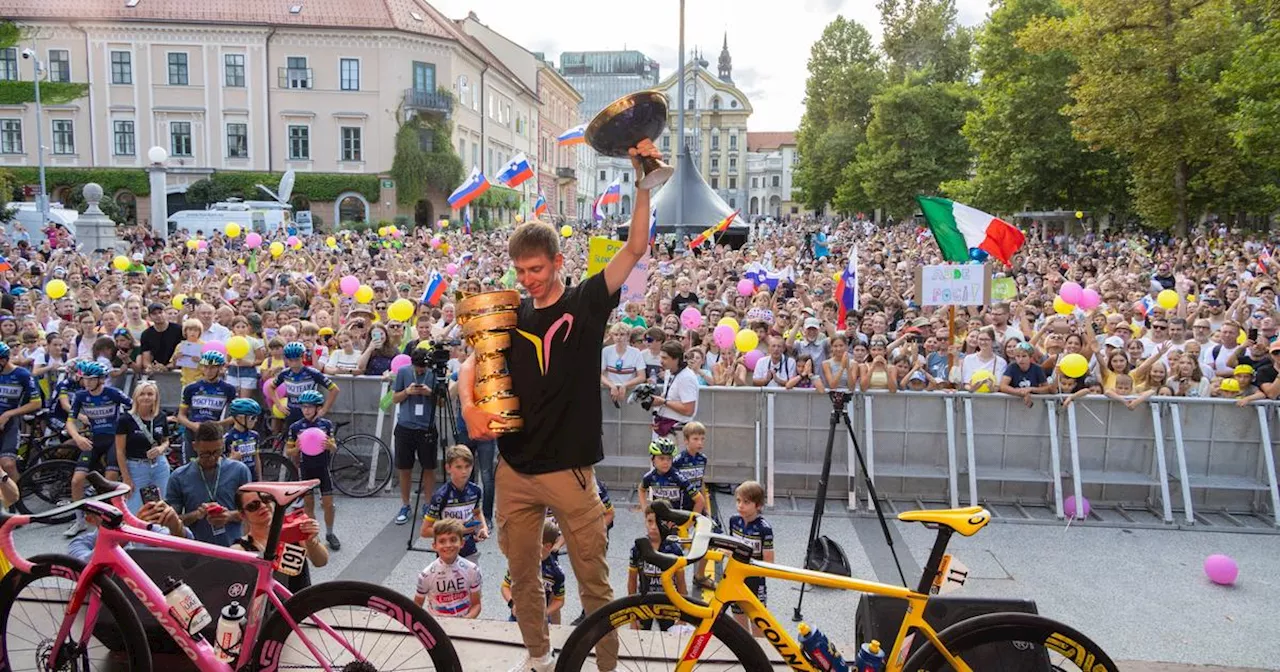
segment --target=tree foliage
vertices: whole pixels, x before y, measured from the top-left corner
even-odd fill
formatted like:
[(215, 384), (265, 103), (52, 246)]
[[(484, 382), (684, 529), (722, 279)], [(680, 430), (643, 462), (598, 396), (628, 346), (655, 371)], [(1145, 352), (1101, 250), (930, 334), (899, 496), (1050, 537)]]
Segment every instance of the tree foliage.
[(422, 198), (429, 187), (447, 194), (463, 180), (462, 162), (455, 152), (451, 140), (451, 124), (446, 120), (425, 120), (420, 116), (400, 126), (395, 138), (396, 149), (390, 173), (397, 183), (397, 200), (402, 205), (412, 205)]
[(205, 179), (195, 182), (188, 186), (185, 196), (187, 203), (193, 208), (203, 208), (209, 205), (223, 201), (232, 196), (242, 197), (224, 182)]
[[(87, 94), (89, 84), (73, 82), (54, 82), (46, 80), (41, 82), (41, 104), (65, 104), (82, 97)], [(29, 78), (24, 81), (0, 81), (0, 105), (16, 105), (35, 101), (35, 83)], [(0, 49), (18, 46), (22, 38), (21, 28), (9, 21), (0, 21)]]
[(889, 80), (893, 82), (916, 81), (921, 83), (938, 82), (957, 82), (966, 80), (971, 72), (972, 30), (959, 25), (955, 0), (878, 0), (877, 7), (880, 11), (883, 31), (882, 47), (887, 59)]
[[(110, 193), (105, 191), (98, 204), (101, 211), (117, 225), (124, 224), (126, 220), (126, 214)], [(83, 195), (84, 184), (79, 184), (69, 194), (65, 206), (76, 209), (81, 215), (87, 210), (88, 204)]]

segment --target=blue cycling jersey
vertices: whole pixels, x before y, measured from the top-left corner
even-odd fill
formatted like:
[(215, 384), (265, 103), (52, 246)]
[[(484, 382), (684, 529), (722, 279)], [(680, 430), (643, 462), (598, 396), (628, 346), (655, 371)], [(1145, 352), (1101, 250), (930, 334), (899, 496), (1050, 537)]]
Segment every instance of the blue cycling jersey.
[(470, 556), (477, 552), (474, 531), (479, 529), (479, 517), (475, 514), (480, 510), (482, 498), (482, 490), (479, 485), (469, 481), (460, 489), (456, 487), (449, 481), (437, 488), (431, 499), (425, 516), (427, 520), (432, 522), (444, 519), (454, 519), (460, 521), (469, 532), (464, 538), (464, 544), (459, 554), (465, 557)]
[(252, 470), (255, 465), (260, 437), (257, 431), (251, 430), (241, 431), (233, 428), (224, 434), (224, 447), (228, 453), (235, 452), (240, 453), (240, 460)]
[(200, 380), (187, 385), (183, 388), (181, 405), (187, 409), (187, 418), (194, 423), (209, 422), (216, 422), (223, 419), (226, 407), (239, 395), (235, 387), (224, 381), (209, 382), (205, 380)]
[[(300, 434), (307, 429), (317, 427), (321, 429), (332, 439), (335, 435), (336, 429), (333, 423), (327, 418), (318, 418), (313, 421), (309, 421), (304, 418), (291, 424), (288, 429), (288, 441), (296, 445)], [(327, 460), (329, 455), (329, 451), (326, 451), (314, 456), (303, 454), (301, 456), (302, 461), (311, 460)]]
[[(701, 453), (695, 455), (687, 452), (683, 452), (673, 460), (672, 470), (684, 478), (697, 491), (702, 491), (704, 486), (704, 479), (707, 462), (706, 456)], [(685, 497), (681, 504), (681, 509), (691, 510), (693, 502), (691, 497)]]
[(98, 394), (92, 394), (87, 390), (83, 389), (76, 393), (71, 408), (71, 417), (84, 416), (88, 421), (90, 432), (94, 435), (115, 435), (118, 417), (121, 409), (128, 410), (132, 409), (132, 401), (119, 390), (108, 385), (104, 385)]
[(747, 523), (741, 515), (735, 515), (730, 518), (729, 529), (730, 535), (746, 543), (753, 548), (753, 559), (763, 559), (763, 551), (773, 551), (774, 541), (772, 527), (762, 516), (758, 516), (753, 520)]
[(18, 408), (28, 403), (34, 398), (39, 398), (40, 392), (37, 381), (28, 370), (22, 367), (15, 367), (12, 371), (5, 373), (0, 373), (0, 413)]
[(79, 382), (65, 378), (54, 385), (47, 407), (49, 411), (49, 418), (51, 425), (56, 429), (61, 429), (70, 415), (60, 402), (63, 397), (73, 400), (77, 393), (83, 389)]
[(691, 502), (698, 491), (673, 468), (664, 473), (659, 473), (655, 467), (648, 472), (642, 477), (641, 488), (646, 490), (650, 501), (662, 500), (668, 502), (672, 508), (680, 508), (686, 496)]
[(287, 398), (287, 404), (290, 411), (295, 411), (300, 408), (296, 401), (302, 393), (310, 390), (314, 390), (324, 394), (330, 389), (337, 386), (324, 374), (313, 367), (304, 367), (295, 373), (292, 369), (286, 368), (277, 375), (273, 382), (278, 397), (282, 390)]
[[(633, 546), (630, 553), (629, 571), (637, 574), (637, 584), (638, 594), (658, 593), (663, 591), (661, 583), (661, 576), (663, 569), (645, 561), (640, 557), (638, 548)], [(658, 550), (661, 553), (677, 556), (684, 556), (683, 550), (678, 541), (668, 536), (661, 541)]]

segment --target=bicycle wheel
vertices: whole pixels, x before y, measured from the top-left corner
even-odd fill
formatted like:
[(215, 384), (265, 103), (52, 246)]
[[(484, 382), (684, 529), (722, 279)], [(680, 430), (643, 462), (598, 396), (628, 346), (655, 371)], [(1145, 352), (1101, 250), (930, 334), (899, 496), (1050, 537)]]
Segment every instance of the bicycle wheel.
[[(75, 471), (76, 463), (69, 460), (45, 460), (23, 472), (19, 480), (20, 499), (15, 504), (19, 512), (32, 515), (39, 514), (65, 504), (72, 500), (71, 481)], [(70, 521), (75, 516), (74, 512), (69, 512), (61, 516), (44, 522), (54, 524)]]
[(376, 494), (386, 487), (391, 478), (394, 466), (391, 451), (382, 441), (375, 436), (367, 434), (354, 434), (339, 440), (337, 449), (331, 456), (329, 470), (334, 486), (340, 491), (348, 496), (362, 498)]
[[(293, 630), (282, 614), (274, 612), (268, 619), (256, 644), (253, 659), (259, 669), (317, 670), (325, 669), (309, 651), (300, 634), (314, 646), (331, 670), (358, 669), (362, 672), (376, 672), (392, 670), (437, 670), (441, 672), (456, 672), (462, 668), (451, 641), (435, 621), (409, 598), (384, 586), (352, 581), (333, 581), (315, 585), (296, 594), (283, 604), (289, 615), (300, 626), (298, 631)], [(318, 627), (317, 620), (328, 626), (342, 641)]]
[[(93, 595), (80, 609), (67, 640), (62, 643), (57, 660), (49, 660), (53, 644), (84, 564), (67, 556), (45, 555), (30, 558), (35, 564), (31, 574), (11, 570), (0, 582), (0, 623), (3, 627), (0, 668), (16, 672), (53, 670), (77, 672), (124, 670), (147, 672), (151, 670), (151, 656), (141, 622), (121, 588), (103, 573), (95, 577)], [(89, 635), (86, 642), (77, 640), (86, 630), (85, 616), (92, 612), (94, 620), (88, 627)]]
[(287, 457), (278, 453), (260, 452), (255, 456), (261, 468), (262, 480), (278, 482), (293, 482), (299, 480), (299, 474), (298, 467)]
[(51, 460), (68, 460), (74, 462), (79, 458), (80, 450), (75, 444), (51, 437), (48, 441), (34, 447), (34, 451), (29, 458), (27, 463), (28, 467), (32, 467), (43, 462)]
[[(593, 650), (606, 636), (616, 633), (618, 640), (617, 670), (673, 670), (682, 657), (693, 631), (702, 619), (683, 613), (663, 594), (630, 595), (611, 602), (590, 614), (571, 634), (564, 644), (557, 662), (556, 672), (597, 671)], [(742, 670), (749, 672), (772, 672), (773, 668), (764, 652), (750, 634), (726, 614), (721, 614), (712, 626), (711, 637), (702, 648), (696, 669), (717, 671)]]
[[(1043, 616), (1021, 613), (996, 613), (969, 618), (944, 629), (938, 636), (943, 645), (953, 656), (957, 656), (973, 669), (1002, 669), (1098, 672), (1116, 672), (1117, 666), (1097, 644), (1073, 628)], [(931, 643), (926, 641), (907, 660), (904, 670), (939, 672), (953, 669)]]

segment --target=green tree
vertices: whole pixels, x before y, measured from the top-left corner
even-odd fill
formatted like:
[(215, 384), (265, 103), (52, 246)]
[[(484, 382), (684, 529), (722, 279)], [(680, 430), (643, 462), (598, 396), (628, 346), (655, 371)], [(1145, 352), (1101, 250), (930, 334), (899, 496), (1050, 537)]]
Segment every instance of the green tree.
[(203, 179), (191, 184), (188, 188), (185, 195), (187, 203), (193, 208), (199, 209), (211, 204), (223, 201), (232, 196), (243, 198), (242, 194), (220, 182), (208, 179)]
[[(112, 195), (104, 192), (103, 196), (99, 203), (99, 209), (109, 218), (118, 225), (126, 223), (126, 215), (123, 210), (117, 203)], [(70, 193), (65, 206), (75, 208), (81, 215), (87, 210), (88, 204), (83, 195), (84, 184), (78, 184)]]
[(821, 38), (811, 46), (806, 85), (805, 110), (797, 136), (800, 161), (796, 171), (795, 181), (800, 199), (810, 208), (819, 210), (836, 198), (844, 167), (852, 162), (857, 146), (863, 142), (865, 127), (870, 115), (872, 97), (884, 86), (884, 75), (880, 60), (869, 33), (860, 23), (839, 16), (825, 27)]
[[(52, 82), (45, 79), (41, 84), (41, 100), (43, 104), (64, 104), (85, 96), (89, 88), (86, 83), (66, 82)], [(16, 81), (8, 80), (0, 81), (0, 104), (12, 105), (35, 102), (34, 82), (30, 78), (30, 74), (22, 73), (28, 79)], [(0, 21), (0, 49), (19, 47), (23, 36), (20, 27), (10, 21)]]
[(1234, 54), (1231, 67), (1223, 74), (1219, 94), (1235, 101), (1235, 111), (1230, 120), (1230, 128), (1236, 148), (1256, 162), (1261, 183), (1260, 188), (1267, 201), (1261, 207), (1267, 211), (1274, 211), (1280, 204), (1280, 47), (1280, 6), (1271, 5), (1271, 15), (1262, 14), (1248, 24), (1249, 35)]
[(446, 120), (428, 120), (418, 117), (400, 126), (395, 139), (396, 150), (391, 170), (391, 174), (397, 184), (397, 199), (401, 205), (412, 205), (423, 197), (429, 187), (447, 193), (456, 188), (463, 178), (462, 162), (455, 152), (451, 140), (451, 124)]
[(877, 7), (880, 12), (883, 31), (882, 47), (888, 62), (888, 75), (891, 82), (913, 81), (928, 82), (957, 82), (967, 79), (971, 72), (972, 30), (959, 25), (955, 0), (878, 0)]

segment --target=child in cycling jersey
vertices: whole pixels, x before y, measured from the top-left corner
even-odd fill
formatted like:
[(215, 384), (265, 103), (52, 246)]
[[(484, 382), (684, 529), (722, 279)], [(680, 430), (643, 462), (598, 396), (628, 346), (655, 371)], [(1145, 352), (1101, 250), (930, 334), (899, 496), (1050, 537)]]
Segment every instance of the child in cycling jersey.
[[(710, 499), (704, 480), (707, 464), (707, 457), (703, 454), (707, 433), (705, 425), (696, 421), (687, 422), (682, 431), (685, 441), (685, 450), (673, 460), (673, 470), (688, 482), (698, 492), (702, 494), (705, 509), (710, 511)], [(706, 575), (707, 564), (705, 556), (696, 563), (694, 570), (694, 584), (701, 588), (714, 590), (714, 582)], [(690, 510), (695, 505), (691, 498), (685, 497), (681, 505), (683, 510)]]
[(489, 537), (489, 529), (482, 510), (483, 493), (480, 486), (470, 480), (473, 467), (473, 455), (465, 445), (455, 445), (448, 448), (445, 453), (446, 467), (449, 479), (435, 491), (428, 506), (420, 532), (422, 537), (432, 537), (436, 522), (446, 519), (458, 520), (464, 527), (464, 540), (461, 552), (462, 557), (474, 563), (478, 560), (477, 541), (483, 541)]
[[(729, 535), (744, 542), (753, 548), (753, 559), (773, 562), (774, 558), (772, 526), (760, 515), (765, 502), (764, 486), (754, 481), (745, 481), (735, 491), (735, 502), (738, 513), (730, 518), (729, 527)], [(767, 604), (767, 589), (764, 577), (750, 577), (745, 579), (746, 586), (753, 590), (762, 604)], [(736, 620), (745, 628), (748, 624), (744, 611), (735, 603), (732, 608)], [(751, 625), (753, 634), (756, 638), (763, 634), (757, 626)]]
[(642, 477), (638, 493), (640, 506), (642, 510), (652, 501), (662, 500), (668, 503), (672, 509), (681, 509), (684, 499), (688, 498), (692, 503), (692, 511), (699, 514), (705, 506), (705, 501), (701, 493), (677, 472), (673, 470), (673, 460), (676, 449), (676, 443), (669, 437), (657, 437), (648, 445), (653, 468)]
[[(119, 468), (116, 463), (116, 426), (121, 409), (126, 411), (132, 409), (132, 400), (120, 391), (106, 383), (107, 369), (102, 364), (92, 361), (84, 361), (79, 364), (83, 387), (73, 399), (66, 428), (73, 441), (81, 451), (71, 483), (72, 499), (77, 500), (83, 497), (88, 472), (105, 467), (106, 477), (114, 481), (119, 481)], [(64, 534), (72, 538), (85, 529), (83, 514), (78, 513), (76, 520)]]
[[(634, 545), (631, 550), (627, 583), (628, 594), (641, 595), (652, 593), (660, 593), (664, 591), (660, 579), (663, 569), (642, 560), (637, 549)], [(659, 523), (650, 504), (645, 510), (646, 531), (650, 542), (658, 552), (677, 556), (684, 555), (678, 540), (661, 535)], [(632, 629), (651, 630), (655, 619), (636, 619), (631, 624)], [(685, 594), (685, 579), (682, 571), (673, 577), (675, 587), (681, 594)], [(656, 619), (660, 630), (665, 632), (674, 624), (674, 620)]]
[[(545, 618), (549, 624), (560, 624), (560, 613), (565, 601), (565, 575), (553, 551), (561, 535), (558, 525), (550, 520), (544, 520), (540, 571), (545, 600)], [(514, 611), (514, 605), (511, 589), (511, 577), (509, 569), (505, 575), (500, 588), (502, 597), (512, 611), (509, 620), (514, 622), (518, 619)]]
[(414, 602), (435, 616), (456, 617), (474, 619), (481, 613), (481, 572), (476, 564), (460, 556), (466, 530), (461, 521), (449, 517), (434, 521), (432, 528), (433, 548), (439, 556), (420, 573)]
[(275, 375), (270, 386), (271, 396), (287, 399), (287, 415), (282, 426), (288, 427), (300, 420), (302, 416), (300, 398), (306, 391), (314, 391), (322, 396), (324, 406), (322, 410), (326, 411), (336, 398), (338, 393), (338, 386), (320, 371), (303, 363), (307, 347), (301, 342), (293, 341), (286, 344), (281, 351), (286, 367)]
[[(331, 421), (318, 415), (325, 396), (314, 390), (306, 390), (297, 399), (302, 418), (289, 426), (286, 452), (291, 458), (299, 460), (300, 480), (318, 479), (320, 484), (321, 501), (326, 529), (326, 541), (331, 550), (340, 551), (341, 544), (335, 533), (334, 523), (335, 517), (332, 480), (329, 471), (331, 454), (336, 450), (335, 427)], [(304, 430), (318, 428), (324, 431), (327, 437), (325, 450), (316, 455), (302, 454), (297, 441)], [(304, 499), (304, 510), (308, 517), (314, 518), (314, 496), (308, 492)]]
[(210, 351), (202, 354), (200, 360), (201, 378), (184, 386), (177, 416), (178, 422), (186, 429), (184, 441), (184, 457), (190, 459), (194, 457), (191, 438), (201, 423), (210, 422), (224, 428), (231, 423), (230, 419), (224, 417), (229, 404), (239, 396), (236, 388), (222, 379), (224, 367), (227, 361), (226, 356), (219, 351)]
[(226, 456), (230, 459), (240, 461), (248, 467), (256, 480), (262, 480), (261, 468), (256, 456), (261, 436), (254, 428), (262, 411), (261, 406), (254, 399), (238, 398), (231, 402), (228, 408), (233, 424), (232, 428), (224, 434), (224, 445), (226, 449)]

